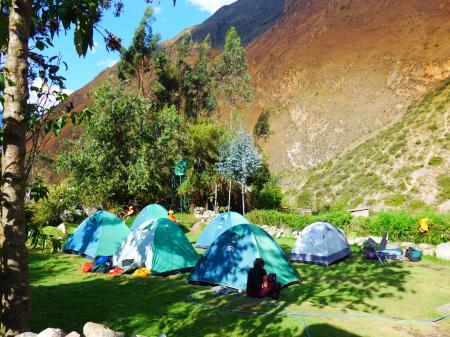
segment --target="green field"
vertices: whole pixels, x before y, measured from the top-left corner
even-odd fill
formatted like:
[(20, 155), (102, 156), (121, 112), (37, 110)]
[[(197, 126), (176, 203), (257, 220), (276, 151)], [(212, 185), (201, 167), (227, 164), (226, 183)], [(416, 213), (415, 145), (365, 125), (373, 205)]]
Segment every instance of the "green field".
[[(163, 278), (153, 277), (142, 279), (126, 276), (112, 278), (106, 275), (81, 273), (81, 266), (84, 259), (78, 256), (59, 254), (52, 254), (31, 249), (32, 318), (31, 331), (39, 331), (49, 326), (61, 328), (66, 331), (81, 331), (85, 322), (90, 321), (103, 323), (115, 330), (124, 332), (128, 335), (139, 334), (154, 336), (164, 333), (168, 336), (307, 336), (304, 327), (306, 323), (310, 336), (450, 336), (450, 319), (434, 323), (420, 323), (392, 321), (379, 318), (318, 317), (284, 316), (287, 313), (324, 314), (346, 313), (351, 314), (370, 313), (408, 319), (422, 319), (444, 315), (435, 308), (450, 302), (450, 264), (434, 259), (427, 259), (419, 263), (404, 262), (392, 264), (384, 268), (377, 262), (364, 260), (356, 253), (350, 258), (327, 268), (315, 265), (295, 264), (302, 278), (302, 284), (290, 286), (282, 290), (282, 299), (277, 302), (269, 300), (251, 300), (242, 295), (217, 296), (210, 293), (207, 287), (187, 285), (186, 274)], [(278, 241), (286, 252), (290, 250), (294, 240), (285, 239)], [(263, 315), (236, 313), (236, 309), (267, 312)], [(214, 306), (207, 307), (192, 303), (192, 301)]]

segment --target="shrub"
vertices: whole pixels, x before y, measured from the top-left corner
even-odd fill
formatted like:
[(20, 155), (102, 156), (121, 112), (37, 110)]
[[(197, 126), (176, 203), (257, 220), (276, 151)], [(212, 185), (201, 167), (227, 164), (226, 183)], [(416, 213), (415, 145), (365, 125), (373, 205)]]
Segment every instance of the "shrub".
[(438, 197), (439, 201), (444, 201), (450, 199), (450, 174), (446, 173), (442, 173), (444, 174), (440, 174), (437, 178), (437, 184), (439, 187), (440, 192), (439, 193)]
[[(374, 235), (381, 236), (388, 230), (390, 241), (409, 241), (417, 243), (427, 243), (436, 245), (450, 240), (450, 232), (449, 227), (450, 219), (450, 215), (441, 215), (431, 212), (426, 212), (415, 215), (410, 215), (404, 212), (384, 212), (373, 214), (369, 218), (353, 217), (349, 212), (334, 212), (332, 211), (316, 214), (312, 216), (304, 216), (292, 213), (286, 213), (274, 210), (254, 210), (245, 215), (251, 222), (260, 225), (267, 225), (281, 227), (289, 227), (296, 230), (301, 230), (309, 224), (319, 221), (323, 221), (328, 222), (343, 230), (348, 234), (360, 236)], [(426, 234), (421, 234), (418, 229), (418, 221), (424, 217), (430, 219), (430, 231)]]
[(429, 160), (428, 164), (431, 166), (437, 166), (443, 163), (443, 158), (438, 156), (434, 156)]
[(283, 194), (279, 186), (274, 183), (267, 183), (262, 189), (255, 192), (253, 198), (254, 206), (258, 209), (280, 209), (282, 206)]
[(384, 204), (389, 206), (396, 207), (397, 207), (403, 204), (405, 200), (406, 199), (404, 195), (400, 194), (392, 194), (388, 196), (387, 197), (384, 202)]
[(39, 200), (39, 201), (31, 205), (31, 213), (32, 211), (31, 221), (42, 226), (44, 225), (55, 226), (61, 223), (62, 221), (66, 222), (76, 222), (82, 219), (84, 215), (80, 208), (80, 200), (79, 195), (76, 190), (65, 182), (64, 182), (59, 185), (50, 188), (48, 198)]

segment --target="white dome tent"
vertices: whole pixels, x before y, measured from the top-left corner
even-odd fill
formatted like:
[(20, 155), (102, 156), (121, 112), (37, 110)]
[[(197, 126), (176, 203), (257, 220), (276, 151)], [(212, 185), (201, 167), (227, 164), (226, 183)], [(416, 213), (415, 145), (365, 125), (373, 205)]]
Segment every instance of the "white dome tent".
[(343, 231), (328, 223), (322, 222), (316, 222), (304, 228), (297, 239), (291, 253), (290, 261), (307, 262), (328, 265), (351, 254), (351, 251), (348, 245), (346, 236)]

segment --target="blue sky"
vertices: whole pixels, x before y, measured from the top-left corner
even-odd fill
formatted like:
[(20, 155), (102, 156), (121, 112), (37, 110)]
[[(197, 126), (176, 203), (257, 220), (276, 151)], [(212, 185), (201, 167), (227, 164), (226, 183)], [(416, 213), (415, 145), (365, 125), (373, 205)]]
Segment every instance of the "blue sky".
[[(96, 31), (94, 37), (94, 49), (88, 51), (86, 57), (79, 57), (75, 50), (73, 42), (73, 30), (62, 34), (53, 41), (55, 47), (47, 50), (47, 55), (55, 55), (60, 53), (69, 66), (68, 71), (61, 73), (66, 79), (66, 87), (70, 93), (82, 87), (95, 77), (98, 73), (117, 62), (119, 58), (118, 52), (106, 52), (103, 37)], [(202, 22), (223, 5), (229, 4), (237, 0), (178, 0), (174, 8), (172, 0), (160, 0), (153, 3), (155, 21), (153, 26), (155, 32), (159, 32), (163, 40), (170, 39), (186, 28)], [(112, 32), (120, 37), (124, 46), (128, 46), (132, 39), (134, 31), (143, 15), (144, 10), (148, 4), (143, 0), (124, 0), (124, 10), (119, 18), (114, 17), (112, 11), (107, 12), (100, 23), (101, 27)]]

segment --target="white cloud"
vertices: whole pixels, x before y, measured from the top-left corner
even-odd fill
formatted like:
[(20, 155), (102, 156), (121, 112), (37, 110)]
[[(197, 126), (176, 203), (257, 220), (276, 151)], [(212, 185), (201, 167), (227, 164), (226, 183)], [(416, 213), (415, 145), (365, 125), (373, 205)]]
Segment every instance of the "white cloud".
[(70, 95), (73, 91), (66, 89), (62, 89), (58, 86), (55, 85), (50, 88), (47, 84), (43, 84), (43, 80), (39, 77), (38, 77), (32, 82), (31, 86), (39, 88), (42, 88), (44, 95), (38, 98), (36, 92), (32, 90), (29, 91), (29, 97), (28, 102), (31, 104), (37, 104), (44, 108), (49, 108), (59, 103), (55, 94), (56, 93), (62, 92)]
[(92, 54), (96, 54), (97, 51), (99, 46), (100, 46), (99, 42), (95, 40), (94, 39), (93, 45), (91, 51)]
[(111, 67), (115, 65), (118, 61), (119, 60), (115, 59), (105, 58), (107, 59), (102, 59), (98, 61), (97, 61), (96, 65), (99, 67)]
[(208, 12), (212, 14), (218, 10), (221, 7), (235, 2), (237, 0), (189, 0), (187, 1), (200, 9), (200, 10)]
[(156, 15), (160, 14), (163, 10), (163, 7), (159, 6), (155, 6), (154, 8), (153, 6), (153, 14)]

